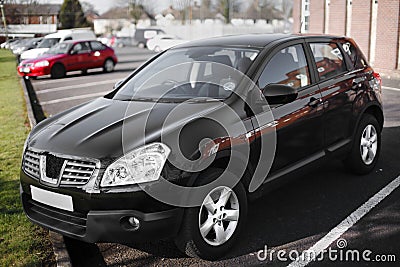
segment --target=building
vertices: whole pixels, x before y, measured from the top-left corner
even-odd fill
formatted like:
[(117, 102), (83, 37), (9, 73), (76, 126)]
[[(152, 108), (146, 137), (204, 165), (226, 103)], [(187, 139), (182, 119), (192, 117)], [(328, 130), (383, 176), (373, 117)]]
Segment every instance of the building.
[(61, 5), (57, 4), (33, 4), (29, 5), (25, 4), (5, 4), (4, 7), (6, 18), (7, 24), (58, 24), (58, 19), (61, 7)]
[(294, 22), (293, 29), (294, 32), (308, 33), (319, 33), (349, 36), (356, 40), (365, 55), (373, 66), (382, 73), (400, 72), (400, 33), (399, 21), (400, 13), (400, 0), (294, 0), (293, 13)]
[[(48, 34), (56, 31), (59, 20), (59, 16), (61, 5), (57, 4), (5, 4), (4, 9), (7, 25), (7, 33), (9, 37), (30, 37)], [(0, 28), (0, 38), (1, 40), (5, 39), (5, 32), (2, 22)]]

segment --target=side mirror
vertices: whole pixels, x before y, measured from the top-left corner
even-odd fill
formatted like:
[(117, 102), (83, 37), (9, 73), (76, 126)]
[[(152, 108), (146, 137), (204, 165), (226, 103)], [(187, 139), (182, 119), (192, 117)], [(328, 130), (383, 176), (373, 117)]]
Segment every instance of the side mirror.
[(121, 80), (116, 83), (115, 84), (113, 87), (113, 89), (115, 89), (119, 87), (124, 81), (125, 80)]
[(71, 50), (70, 53), (71, 55), (75, 55), (79, 52), (75, 50)]
[(292, 102), (297, 98), (298, 94), (297, 90), (294, 88), (286, 85), (278, 84), (268, 84), (262, 91), (266, 99), (269, 104), (286, 104)]

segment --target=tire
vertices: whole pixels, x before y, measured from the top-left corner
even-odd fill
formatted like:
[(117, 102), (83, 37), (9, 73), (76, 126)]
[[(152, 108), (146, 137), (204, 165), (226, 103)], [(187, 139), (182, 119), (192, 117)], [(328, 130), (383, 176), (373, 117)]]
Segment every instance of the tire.
[(52, 78), (56, 79), (65, 77), (66, 71), (65, 72), (65, 67), (61, 64), (55, 64), (51, 69), (51, 78)]
[(115, 64), (113, 60), (109, 58), (110, 59), (106, 59), (103, 65), (103, 72), (107, 73), (115, 71), (114, 70)]
[[(216, 259), (227, 253), (235, 243), (239, 236), (246, 222), (247, 210), (247, 198), (245, 189), (240, 181), (233, 189), (233, 190), (225, 186), (219, 186), (211, 190), (205, 198), (201, 207), (187, 208), (183, 217), (183, 221), (179, 232), (175, 240), (175, 244), (182, 252), (191, 257), (195, 257), (210, 260)], [(223, 170), (211, 168), (204, 173), (204, 181), (211, 181), (219, 177)], [(225, 195), (229, 192), (229, 196), (226, 200), (226, 205), (221, 199), (221, 195)], [(209, 196), (214, 202), (211, 207)], [(220, 233), (218, 238), (217, 231)], [(227, 216), (230, 216), (229, 220)]]
[(379, 124), (376, 118), (369, 114), (365, 114), (361, 119), (358, 128), (354, 137), (352, 148), (348, 156), (344, 162), (347, 169), (352, 172), (356, 174), (361, 175), (369, 173), (373, 170), (376, 165), (380, 153), (381, 147), (381, 129)]

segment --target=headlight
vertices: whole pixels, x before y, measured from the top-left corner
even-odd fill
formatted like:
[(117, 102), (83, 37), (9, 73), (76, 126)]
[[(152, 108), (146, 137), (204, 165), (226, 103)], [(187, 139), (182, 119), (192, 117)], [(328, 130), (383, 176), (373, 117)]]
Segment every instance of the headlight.
[(46, 59), (45, 61), (41, 61), (36, 63), (35, 66), (36, 67), (44, 67), (49, 66), (49, 63)]
[(164, 144), (160, 143), (153, 143), (131, 151), (108, 166), (103, 176), (101, 183), (101, 187), (128, 185), (149, 182), (158, 180), (164, 165), (170, 152), (170, 148)]

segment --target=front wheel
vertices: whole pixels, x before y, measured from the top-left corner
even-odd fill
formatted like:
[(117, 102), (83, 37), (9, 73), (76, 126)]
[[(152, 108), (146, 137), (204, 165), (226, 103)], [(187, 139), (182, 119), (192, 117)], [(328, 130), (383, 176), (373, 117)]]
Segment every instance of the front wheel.
[(380, 126), (375, 117), (369, 114), (365, 114), (361, 119), (359, 126), (356, 133), (351, 152), (349, 154), (345, 162), (346, 167), (351, 171), (356, 174), (366, 174), (372, 171), (376, 164), (379, 157), (381, 146), (381, 131)]
[[(247, 213), (247, 196), (243, 185), (240, 181), (233, 189), (226, 186), (220, 186), (216, 187), (209, 192), (204, 199), (200, 207), (186, 209), (182, 226), (178, 235), (175, 240), (177, 247), (183, 252), (189, 256), (212, 260), (222, 256), (233, 246), (245, 224)], [(215, 173), (221, 174), (217, 170)]]
[(61, 64), (55, 64), (51, 69), (51, 77), (55, 79), (61, 78), (65, 77), (66, 73), (65, 67)]
[(112, 72), (114, 69), (115, 65), (113, 60), (111, 59), (107, 59), (104, 63), (103, 67), (103, 71), (107, 73)]

